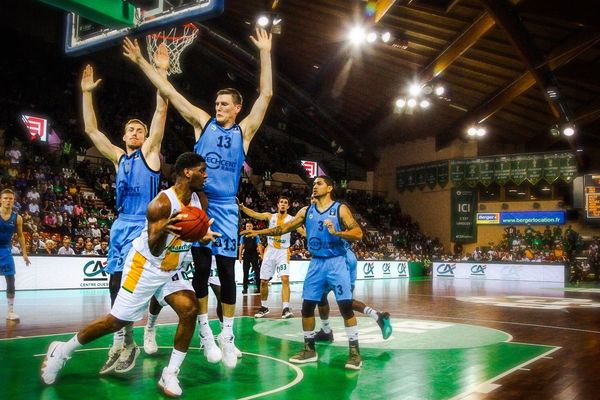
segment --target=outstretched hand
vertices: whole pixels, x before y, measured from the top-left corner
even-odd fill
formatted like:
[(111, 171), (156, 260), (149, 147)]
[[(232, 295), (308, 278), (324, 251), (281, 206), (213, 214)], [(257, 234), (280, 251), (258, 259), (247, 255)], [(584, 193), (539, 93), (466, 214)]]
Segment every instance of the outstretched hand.
[(245, 237), (252, 238), (259, 236), (258, 231), (254, 230), (244, 230), (240, 232), (240, 235)]
[(90, 92), (94, 90), (102, 80), (101, 78), (94, 82), (94, 73), (92, 65), (87, 64), (83, 71), (81, 82), (81, 88), (82, 92)]
[(272, 38), (272, 34), (264, 29), (256, 27), (256, 36), (250, 36), (250, 39), (259, 50), (271, 51)]
[(154, 54), (154, 63), (158, 69), (168, 70), (170, 61), (168, 48), (163, 41), (158, 47)]
[(130, 60), (136, 64), (143, 60), (143, 56), (139, 45), (137, 39), (132, 40), (125, 36), (123, 43), (123, 55)]

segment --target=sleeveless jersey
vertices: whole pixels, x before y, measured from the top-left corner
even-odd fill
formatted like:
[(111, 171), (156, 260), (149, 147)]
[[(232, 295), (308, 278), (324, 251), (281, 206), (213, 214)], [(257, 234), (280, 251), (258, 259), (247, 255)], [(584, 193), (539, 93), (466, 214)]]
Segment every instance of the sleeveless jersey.
[[(267, 236), (267, 240), (268, 246), (278, 249), (286, 249), (290, 247), (291, 233), (287, 233), (280, 236)], [(269, 228), (272, 228), (281, 225), (289, 221), (294, 218), (287, 214), (285, 218), (281, 218), (279, 213), (274, 213), (271, 217), (269, 221)]]
[(339, 237), (331, 235), (327, 229), (324, 223), (327, 219), (331, 220), (336, 231), (342, 230), (339, 214), (339, 210), (341, 205), (339, 202), (333, 202), (330, 207), (322, 212), (318, 211), (315, 204), (311, 204), (306, 213), (305, 222), (308, 244), (308, 249), (313, 257), (324, 258), (340, 256), (346, 254), (346, 249), (344, 246), (344, 240)]
[[(192, 243), (185, 242), (169, 233), (166, 240), (166, 247), (160, 256), (154, 256), (151, 252), (148, 245), (148, 222), (147, 219), (144, 228), (139, 237), (133, 241), (133, 248), (145, 258), (149, 262), (162, 270), (169, 271), (179, 268), (192, 246)], [(171, 216), (185, 206), (178, 198), (172, 187), (161, 192), (169, 198), (171, 205)], [(196, 193), (193, 193), (189, 205), (195, 207), (202, 208), (200, 201)]]
[(241, 172), (245, 158), (243, 143), (242, 132), (240, 126), (235, 123), (230, 129), (225, 129), (217, 123), (216, 119), (211, 118), (204, 128), (202, 133), (194, 147), (194, 151), (205, 159), (207, 166), (208, 177), (205, 181), (203, 190), (209, 199), (212, 197), (231, 198), (235, 197), (237, 194)]
[(11, 249), (12, 245), (11, 241), (12, 237), (16, 230), (17, 212), (13, 211), (12, 212), (8, 220), (4, 220), (4, 219), (0, 217), (0, 248), (5, 248)]
[(147, 165), (140, 148), (129, 155), (123, 154), (119, 160), (116, 178), (116, 209), (119, 214), (145, 216), (148, 205), (157, 194), (160, 182), (160, 171), (154, 171)]

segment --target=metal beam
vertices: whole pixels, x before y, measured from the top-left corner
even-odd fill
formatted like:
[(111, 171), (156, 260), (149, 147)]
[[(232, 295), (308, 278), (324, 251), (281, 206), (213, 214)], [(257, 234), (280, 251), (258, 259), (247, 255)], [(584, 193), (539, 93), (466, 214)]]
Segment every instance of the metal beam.
[(386, 13), (396, 1), (397, 0), (377, 0), (376, 9), (374, 20), (374, 23), (377, 23)]
[[(448, 130), (441, 133), (436, 136), (436, 145), (437, 149), (445, 147), (455, 138), (462, 136), (464, 128), (467, 124), (484, 121), (518, 97), (534, 85), (537, 82), (528, 70), (518, 78), (506, 86), (490, 96), (460, 119)], [(592, 47), (600, 41), (600, 30), (592, 29), (584, 29), (550, 54), (542, 65), (546, 65), (553, 71), (561, 67)]]
[[(561, 104), (559, 89), (555, 86), (556, 80), (549, 67), (544, 64), (544, 58), (541, 52), (537, 47), (516, 12), (515, 8), (505, 0), (481, 0), (487, 11), (491, 14), (498, 25), (507, 35), (524, 62), (530, 75), (535, 79), (535, 81), (547, 100), (550, 111), (554, 118), (558, 119), (569, 120), (566, 104)], [(548, 88), (552, 86), (557, 94), (558, 101), (551, 99), (548, 95)]]

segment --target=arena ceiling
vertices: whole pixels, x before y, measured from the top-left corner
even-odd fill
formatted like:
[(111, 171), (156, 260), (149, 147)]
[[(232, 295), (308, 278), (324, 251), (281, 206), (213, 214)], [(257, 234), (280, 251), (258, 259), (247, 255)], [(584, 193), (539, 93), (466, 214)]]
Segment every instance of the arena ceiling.
[[(282, 19), (282, 33), (275, 38), (274, 61), (277, 77), (274, 102), (267, 119), (270, 126), (328, 149), (332, 140), (344, 148), (344, 157), (370, 168), (377, 161), (377, 149), (391, 144), (432, 136), (436, 137), (438, 149), (446, 146), (455, 138), (466, 138), (465, 132), (470, 123), (479, 122), (487, 128), (486, 142), (519, 144), (526, 151), (593, 146), (600, 136), (600, 15), (594, 0), (560, 1), (556, 0), (396, 0), (374, 27), (380, 30), (389, 29), (395, 37), (394, 46), (380, 42), (354, 47), (348, 44), (348, 32), (353, 25), (364, 20), (365, 0), (278, 0), (275, 11)], [(248, 38), (255, 20), (261, 11), (271, 11), (273, 0), (226, 0), (225, 13), (220, 17), (202, 24), (202, 38), (186, 56), (187, 74), (196, 74), (208, 81), (222, 81), (224, 76), (252, 89), (258, 83), (256, 54)], [(448, 100), (435, 100), (429, 109), (408, 114), (395, 108), (395, 101), (414, 81), (444, 84)], [(568, 121), (576, 123), (578, 133), (569, 141), (562, 136), (551, 136), (550, 127)], [(221, 67), (207, 71), (201, 66), (209, 57)]]

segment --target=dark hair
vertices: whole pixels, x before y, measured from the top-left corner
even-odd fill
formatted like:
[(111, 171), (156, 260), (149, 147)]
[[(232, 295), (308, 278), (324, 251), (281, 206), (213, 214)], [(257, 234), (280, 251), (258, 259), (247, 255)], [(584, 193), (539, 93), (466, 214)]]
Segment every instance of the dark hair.
[(278, 203), (281, 200), (287, 200), (289, 204), (290, 202), (290, 201), (289, 197), (285, 196), (286, 195), (281, 195), (280, 197), (279, 195)]
[(206, 162), (204, 158), (198, 154), (193, 152), (185, 152), (180, 155), (176, 160), (175, 165), (175, 174), (179, 176), (183, 173), (184, 169), (199, 166), (200, 164)]
[(325, 183), (329, 186), (333, 186), (331, 187), (335, 188), (335, 185), (333, 180), (328, 176), (324, 175), (319, 175), (321, 176), (318, 176), (314, 179), (320, 178), (325, 181)]
[(240, 104), (240, 106), (243, 102), (242, 96), (240, 92), (237, 89), (233, 88), (224, 88), (226, 89), (222, 89), (217, 92), (217, 96), (222, 95), (231, 95), (233, 99), (234, 104)]

